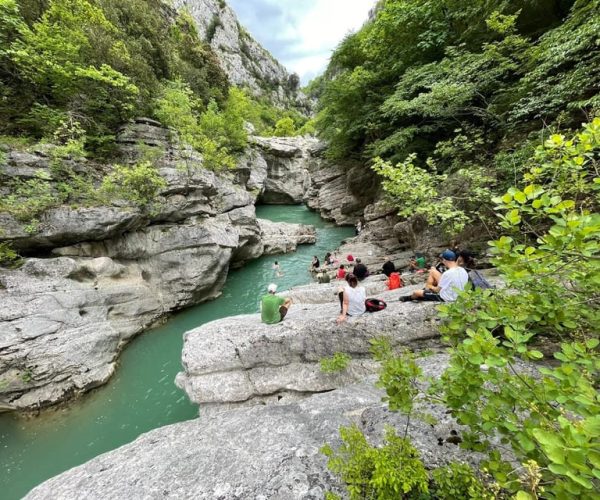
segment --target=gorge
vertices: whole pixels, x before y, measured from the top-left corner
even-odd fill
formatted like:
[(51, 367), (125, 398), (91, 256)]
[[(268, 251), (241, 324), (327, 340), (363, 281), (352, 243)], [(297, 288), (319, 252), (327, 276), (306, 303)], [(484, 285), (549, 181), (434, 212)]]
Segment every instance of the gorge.
[[(600, 116), (600, 0), (466, 1), (378, 0), (362, 27), (340, 39), (323, 74), (305, 86), (252, 37), (225, 0), (0, 0), (0, 468), (0, 489), (6, 498), (357, 498), (597, 499), (600, 488), (600, 334)], [(358, 257), (372, 272), (361, 284), (367, 297), (385, 301), (383, 310), (340, 318), (338, 265), (351, 269)], [(271, 281), (294, 303), (283, 322), (263, 325), (257, 303)], [(300, 7), (255, 0), (256, 11), (284, 15), (276, 40), (286, 45), (302, 31), (287, 20)], [(427, 283), (432, 299), (455, 270), (465, 277), (445, 302), (421, 302), (415, 293)], [(395, 264), (403, 287), (391, 291), (380, 271), (388, 259)], [(340, 19), (308, 19), (315, 39)], [(308, 270), (313, 254), (324, 262), (325, 252), (334, 252), (336, 264)], [(449, 271), (431, 272), (442, 252)], [(412, 256), (428, 263), (421, 269), (408, 269)]]

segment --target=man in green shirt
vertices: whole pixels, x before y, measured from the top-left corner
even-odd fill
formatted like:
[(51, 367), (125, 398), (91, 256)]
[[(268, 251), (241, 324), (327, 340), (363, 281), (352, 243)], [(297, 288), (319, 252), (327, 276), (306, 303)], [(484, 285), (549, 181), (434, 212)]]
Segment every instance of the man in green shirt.
[(284, 298), (275, 295), (277, 288), (276, 284), (273, 283), (268, 286), (268, 294), (262, 297), (261, 304), (261, 322), (268, 324), (274, 324), (283, 320), (293, 301), (289, 298), (284, 299)]

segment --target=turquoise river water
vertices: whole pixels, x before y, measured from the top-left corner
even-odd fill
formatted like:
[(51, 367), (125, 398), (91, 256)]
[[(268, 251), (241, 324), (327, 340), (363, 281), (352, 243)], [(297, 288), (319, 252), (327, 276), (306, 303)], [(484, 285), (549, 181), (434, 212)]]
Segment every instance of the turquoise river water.
[[(193, 418), (197, 415), (197, 409), (174, 384), (174, 377), (181, 368), (182, 333), (212, 320), (233, 315), (258, 312), (258, 300), (270, 282), (277, 282), (280, 290), (311, 282), (308, 266), (315, 253), (322, 261), (325, 253), (339, 246), (342, 240), (354, 234), (352, 228), (339, 228), (325, 222), (315, 213), (302, 206), (257, 206), (257, 216), (271, 220), (312, 224), (317, 227), (317, 244), (300, 246), (295, 253), (261, 258), (240, 269), (230, 273), (221, 297), (214, 301), (190, 308), (173, 316), (166, 324), (136, 338), (122, 354), (119, 369), (108, 384), (86, 395), (67, 407), (56, 410), (49, 410), (34, 418), (20, 418), (13, 415), (0, 415), (0, 499), (11, 500), (20, 498), (32, 488), (47, 479), (100, 454), (132, 441), (141, 434), (157, 427)], [(275, 260), (279, 260), (283, 277), (275, 277), (271, 266)]]

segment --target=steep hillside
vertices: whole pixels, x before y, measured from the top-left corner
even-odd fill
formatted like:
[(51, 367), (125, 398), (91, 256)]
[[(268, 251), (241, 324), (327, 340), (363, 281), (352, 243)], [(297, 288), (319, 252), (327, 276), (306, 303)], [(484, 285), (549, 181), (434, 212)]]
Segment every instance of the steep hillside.
[(247, 87), (256, 95), (266, 97), (279, 105), (290, 105), (306, 109), (310, 103), (299, 90), (299, 77), (290, 73), (241, 26), (235, 13), (223, 0), (175, 0), (173, 4), (177, 8), (189, 11), (197, 25), (200, 36), (210, 46), (217, 56), (220, 64), (232, 84)]

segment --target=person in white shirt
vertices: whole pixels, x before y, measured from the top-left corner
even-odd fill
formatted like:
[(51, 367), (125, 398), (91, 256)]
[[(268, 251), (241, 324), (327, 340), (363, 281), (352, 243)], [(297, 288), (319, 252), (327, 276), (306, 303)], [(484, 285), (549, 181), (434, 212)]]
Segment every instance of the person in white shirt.
[(349, 274), (346, 279), (348, 284), (344, 289), (343, 294), (342, 311), (337, 320), (337, 324), (346, 321), (347, 316), (353, 317), (360, 316), (366, 312), (365, 299), (366, 301), (366, 292), (364, 287), (358, 285), (358, 280), (356, 276), (352, 274)]
[[(400, 301), (420, 300), (442, 302), (454, 302), (458, 297), (458, 293), (463, 290), (468, 281), (468, 274), (464, 268), (458, 266), (456, 253), (451, 250), (445, 250), (440, 256), (447, 270), (440, 275), (438, 271), (439, 279), (429, 279), (425, 288), (414, 292), (409, 296), (400, 297)], [(430, 278), (433, 276), (434, 268), (430, 272)]]

